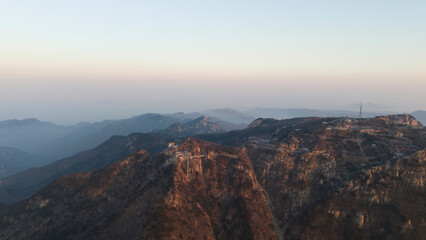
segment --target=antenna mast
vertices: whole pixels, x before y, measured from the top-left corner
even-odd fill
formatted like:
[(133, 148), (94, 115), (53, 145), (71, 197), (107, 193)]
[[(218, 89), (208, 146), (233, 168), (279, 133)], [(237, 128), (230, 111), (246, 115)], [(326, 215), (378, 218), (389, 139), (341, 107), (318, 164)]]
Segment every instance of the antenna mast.
[(362, 103), (361, 101), (360, 109), (359, 118), (362, 118)]

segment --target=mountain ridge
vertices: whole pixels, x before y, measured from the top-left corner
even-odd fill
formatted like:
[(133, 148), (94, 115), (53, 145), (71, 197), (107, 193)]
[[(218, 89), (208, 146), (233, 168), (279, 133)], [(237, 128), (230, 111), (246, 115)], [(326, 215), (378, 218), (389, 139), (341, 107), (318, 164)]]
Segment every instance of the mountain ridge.
[[(153, 157), (146, 156), (146, 150), (130, 157), (137, 161), (124, 160), (94, 171), (70, 175), (60, 178), (30, 198), (12, 206), (0, 216), (0, 236), (6, 239), (13, 235), (17, 239), (24, 239), (31, 235), (36, 239), (46, 236), (64, 239), (94, 238), (101, 239), (114, 239), (121, 235), (131, 239), (205, 238), (210, 239), (357, 239), (361, 238), (410, 239), (424, 235), (422, 224), (426, 211), (421, 204), (425, 198), (424, 188), (426, 129), (410, 116), (404, 114), (363, 119), (345, 118), (305, 118), (284, 120), (266, 119), (256, 119), (250, 128), (225, 133), (205, 134), (177, 141), (177, 147), (172, 146)], [(195, 139), (208, 137), (216, 143)], [(414, 193), (416, 197), (405, 197), (408, 192)], [(141, 163), (138, 167), (132, 167), (132, 162)], [(357, 202), (352, 196), (359, 196), (361, 200)], [(390, 216), (381, 221), (379, 216)]]
[[(51, 161), (71, 156), (79, 152), (91, 149), (97, 146), (115, 135), (121, 135), (125, 136), (134, 133), (143, 133), (163, 130), (177, 122), (184, 122), (192, 121), (191, 117), (199, 117), (197, 113), (191, 114), (178, 114), (167, 115), (152, 113), (148, 113), (126, 119), (112, 120), (108, 120), (92, 123), (82, 123), (70, 126), (62, 126), (46, 122), (42, 122), (36, 119), (18, 120), (9, 120), (0, 122), (0, 146), (4, 145), (14, 147), (39, 156)], [(238, 125), (217, 119), (209, 118), (225, 130), (242, 128), (245, 125)]]
[(118, 136), (113, 137), (104, 143), (91, 150), (85, 151), (73, 156), (56, 161), (48, 165), (36, 168), (32, 168), (0, 180), (0, 202), (9, 204), (28, 197), (35, 193), (40, 189), (48, 184), (52, 181), (61, 176), (75, 172), (88, 171), (106, 166), (129, 155), (138, 150), (142, 149), (146, 149), (154, 154), (161, 151), (166, 148), (168, 143), (172, 140), (170, 137), (157, 133), (149, 133), (145, 134), (132, 134), (126, 137)]
[[(257, 224), (253, 224), (257, 211), (261, 217), (267, 215), (266, 201), (258, 192), (249, 190), (258, 185), (243, 169), (248, 167), (248, 161), (239, 149), (212, 144), (193, 139), (189, 139), (178, 148), (169, 150), (153, 158), (149, 158), (146, 151), (141, 151), (124, 160), (105, 168), (87, 173), (77, 173), (60, 178), (28, 200), (19, 203), (7, 211), (0, 222), (0, 237), (7, 239), (13, 235), (17, 239), (28, 238), (39, 239), (44, 237), (62, 239), (85, 239), (89, 238), (112, 239), (125, 236), (129, 239), (143, 238), (147, 239), (160, 238), (202, 238), (212, 239), (216, 236), (223, 240), (232, 237), (275, 239), (270, 222), (261, 221)], [(201, 189), (194, 193), (192, 187), (187, 188), (190, 183), (204, 178), (207, 184), (227, 184), (224, 178), (235, 178), (226, 175), (217, 176), (207, 169), (205, 178), (200, 175), (203, 171), (195, 158), (185, 171), (186, 160), (178, 155), (181, 151), (189, 154), (188, 150), (196, 151), (194, 157), (210, 153), (206, 167), (212, 170), (221, 167), (237, 170), (236, 177), (243, 173), (247, 182), (237, 190), (230, 186), (229, 191), (223, 190), (221, 196), (217, 196), (217, 190), (207, 194), (203, 199), (198, 196), (206, 190)], [(9, 220), (14, 219), (23, 208), (32, 209), (34, 214), (20, 216), (37, 219), (37, 226), (30, 222), (23, 225), (10, 224)], [(189, 218), (187, 223), (183, 218), (175, 232), (164, 230), (175, 226), (174, 222), (167, 220), (181, 214), (195, 214), (195, 222)], [(61, 217), (54, 220), (45, 218), (49, 213), (61, 211)], [(40, 229), (37, 234), (31, 231), (21, 231), (17, 235), (13, 229)], [(77, 220), (66, 220), (69, 213), (78, 214)], [(240, 204), (246, 200), (246, 213), (241, 213)], [(124, 220), (131, 231), (124, 230), (121, 225)], [(229, 222), (229, 218), (240, 219), (241, 223)], [(138, 195), (122, 198), (124, 192)], [(96, 205), (97, 201), (106, 197), (108, 201)], [(138, 217), (142, 214), (151, 216), (150, 220)], [(258, 199), (262, 205), (251, 203), (254, 198)], [(229, 225), (229, 230), (220, 228), (222, 224)], [(113, 215), (119, 209), (124, 211), (120, 214)], [(69, 196), (74, 196), (73, 199), (65, 200)], [(37, 209), (42, 209), (47, 215), (42, 213)], [(205, 215), (207, 210), (211, 215)], [(75, 184), (69, 185), (70, 180)], [(65, 220), (68, 224), (61, 224)], [(212, 207), (218, 204), (219, 208)]]
[(0, 179), (35, 166), (41, 166), (47, 163), (46, 160), (32, 154), (27, 153), (18, 149), (11, 147), (4, 146), (0, 146)]
[[(114, 136), (93, 149), (81, 152), (70, 157), (64, 158), (41, 167), (34, 168), (12, 175), (0, 180), (0, 202), (10, 204), (30, 196), (49, 183), (57, 178), (70, 173), (82, 171), (88, 171), (105, 166), (123, 158), (136, 151), (144, 148), (153, 154), (160, 152), (167, 147), (168, 143), (173, 141), (176, 138), (180, 138), (208, 132), (225, 132), (218, 124), (211, 122), (212, 118), (200, 117), (196, 119), (182, 124), (178, 123), (173, 125), (166, 130), (150, 133), (136, 133), (125, 136)], [(173, 126), (185, 126), (185, 131), (180, 132), (173, 128)], [(238, 126), (232, 124), (232, 128)]]

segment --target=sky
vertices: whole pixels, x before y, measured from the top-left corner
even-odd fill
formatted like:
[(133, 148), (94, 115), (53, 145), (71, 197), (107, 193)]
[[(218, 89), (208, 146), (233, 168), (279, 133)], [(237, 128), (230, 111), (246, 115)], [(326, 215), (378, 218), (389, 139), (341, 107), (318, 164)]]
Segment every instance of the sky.
[(373, 110), (410, 112), (419, 109), (426, 110), (426, 1), (407, 0), (287, 1), (238, 1), (186, 1), (86, 0), (63, 1), (1, 0), (0, 5), (0, 120), (32, 117), (63, 124), (126, 117), (151, 112), (199, 111), (203, 109), (229, 107), (243, 109), (253, 107), (341, 109), (349, 110), (362, 101), (377, 107)]

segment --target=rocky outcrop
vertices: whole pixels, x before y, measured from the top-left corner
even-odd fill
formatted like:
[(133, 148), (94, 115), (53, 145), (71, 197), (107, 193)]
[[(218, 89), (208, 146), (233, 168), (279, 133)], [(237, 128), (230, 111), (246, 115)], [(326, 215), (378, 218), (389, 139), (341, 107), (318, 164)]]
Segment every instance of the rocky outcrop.
[[(269, 136), (268, 141), (252, 141), (247, 145), (248, 155), (251, 161), (259, 182), (269, 194), (273, 208), (273, 214), (278, 220), (279, 227), (285, 239), (298, 239), (301, 235), (293, 234), (295, 228), (299, 227), (297, 220), (302, 217), (321, 201), (339, 191), (342, 185), (346, 184), (363, 171), (369, 171), (379, 166), (393, 166), (404, 157), (426, 147), (426, 132), (424, 128), (418, 129), (386, 123), (385, 119), (367, 119), (363, 120), (334, 118), (336, 119), (313, 119), (294, 125), (284, 125), (276, 130)], [(323, 238), (315, 238), (315, 235), (309, 235), (308, 239), (332, 239), (330, 234)], [(403, 132), (405, 137), (400, 139), (395, 137), (395, 132)], [(396, 196), (393, 201), (403, 201)], [(317, 231), (329, 231), (321, 228)], [(335, 229), (336, 232), (343, 229)], [(368, 231), (374, 232), (374, 228)], [(366, 129), (370, 131), (362, 131)]]
[(227, 131), (239, 129), (243, 128), (242, 125), (237, 125), (226, 122), (216, 118), (209, 118), (202, 116), (198, 118), (188, 122), (182, 123), (176, 123), (172, 125), (168, 128), (160, 132), (164, 134), (175, 137), (185, 137), (197, 135), (202, 134), (221, 133)]
[(194, 139), (185, 140), (179, 147), (172, 147), (154, 157), (147, 156), (145, 152), (140, 152), (128, 159), (106, 168), (92, 172), (75, 174), (60, 179), (30, 198), (12, 207), (0, 216), (0, 239), (7, 239), (41, 239), (45, 236), (54, 239), (206, 239), (421, 239), (425, 236), (424, 227), (426, 212), (424, 205), (425, 196), (424, 191), (426, 132), (424, 127), (397, 123), (381, 118), (362, 119), (340, 118), (307, 118), (286, 120), (260, 119), (248, 129), (219, 134), (197, 136), (219, 143), (233, 146), (225, 146)]
[(216, 145), (192, 139), (182, 144), (174, 154), (176, 163), (173, 178), (173, 186), (165, 200), (165, 219), (160, 226), (165, 229), (171, 229), (171, 231), (162, 233), (160, 238), (165, 239), (276, 239), (263, 188), (259, 184), (244, 150)]
[(245, 151), (240, 149), (221, 146), (196, 140), (190, 139), (177, 148), (168, 150), (154, 158), (149, 156), (146, 151), (139, 152), (109, 167), (91, 172), (72, 174), (57, 180), (29, 199), (14, 206), (1, 216), (0, 225), (0, 239), (7, 239), (163, 239), (276, 239), (272, 221), (263, 189), (257, 181)]
[(424, 187), (426, 170), (425, 166), (426, 160), (424, 149), (405, 159), (397, 161), (395, 165), (378, 166), (361, 172), (348, 181), (340, 188), (336, 192), (315, 204), (310, 210), (302, 213), (287, 234), (288, 239), (423, 239), (426, 234), (425, 224), (426, 209), (423, 204), (426, 197)]
[(422, 126), (420, 122), (419, 122), (412, 116), (408, 114), (399, 114), (397, 115), (390, 115), (379, 117), (381, 119), (392, 122), (392, 123), (405, 125), (414, 126)]

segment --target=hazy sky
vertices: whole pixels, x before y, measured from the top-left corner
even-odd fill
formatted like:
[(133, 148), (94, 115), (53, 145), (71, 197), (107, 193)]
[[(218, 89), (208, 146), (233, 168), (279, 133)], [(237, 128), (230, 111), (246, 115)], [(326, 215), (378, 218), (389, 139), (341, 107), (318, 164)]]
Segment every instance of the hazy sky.
[(59, 123), (69, 123), (126, 117), (147, 112), (167, 112), (200, 110), (215, 107), (304, 107), (328, 109), (347, 109), (361, 101), (372, 103), (384, 110), (407, 111), (426, 108), (426, 1), (405, 0), (287, 1), (207, 1), (135, 1), (80, 0), (66, 1), (1, 0), (0, 5), (0, 119), (35, 117)]

